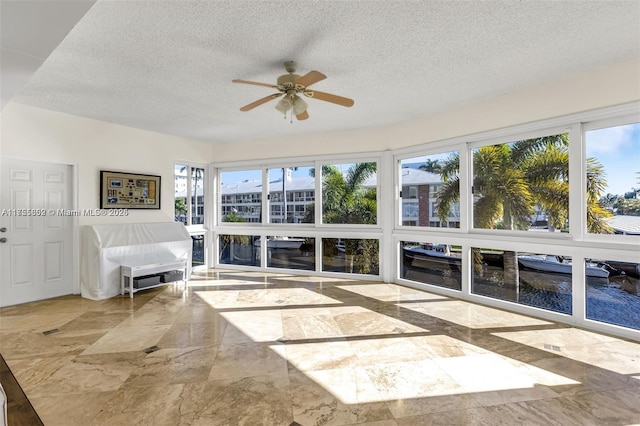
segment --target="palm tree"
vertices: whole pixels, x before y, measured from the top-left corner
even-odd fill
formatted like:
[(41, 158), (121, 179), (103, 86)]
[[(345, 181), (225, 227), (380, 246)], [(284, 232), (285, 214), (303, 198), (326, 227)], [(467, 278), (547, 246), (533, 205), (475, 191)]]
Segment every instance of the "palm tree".
[(439, 173), (442, 167), (439, 162), (438, 160), (431, 159), (427, 159), (424, 164), (420, 165), (419, 168), (421, 170), (433, 173)]
[[(286, 186), (288, 171), (297, 171), (299, 167), (290, 167), (286, 168), (282, 168), (282, 197), (283, 203), (282, 208), (283, 216), (282, 223), (288, 222), (287, 203), (287, 195)], [(295, 211), (292, 216), (292, 221), (295, 214)]]
[(376, 189), (363, 187), (366, 180), (376, 172), (377, 165), (374, 161), (369, 163), (358, 163), (351, 165), (345, 176), (336, 166), (327, 166), (323, 171), (323, 223), (336, 224), (375, 224), (377, 219), (377, 212)]
[[(552, 136), (482, 147), (473, 152), (474, 179), (473, 184), (474, 201), (474, 228), (528, 229), (532, 209), (536, 203), (550, 217), (550, 225), (557, 229), (565, 228), (568, 217), (568, 194), (569, 190), (568, 175), (568, 142), (566, 134)], [(595, 158), (588, 158), (587, 163), (587, 214), (589, 226), (601, 232), (612, 232), (601, 219), (610, 216), (597, 200), (606, 187), (603, 166)], [(457, 154), (449, 157), (443, 166), (440, 173), (444, 183), (438, 194), (437, 212), (441, 220), (445, 219), (452, 205), (459, 201), (459, 158)]]
[[(377, 220), (377, 195), (376, 188), (364, 188), (365, 181), (377, 171), (377, 165), (374, 161), (366, 163), (356, 163), (350, 166), (345, 175), (334, 165), (323, 165), (322, 170), (323, 187), (322, 192), (322, 222), (329, 224), (375, 224)], [(378, 240), (362, 240), (346, 239), (345, 244), (345, 256), (355, 261), (354, 265), (359, 273), (368, 273), (378, 265)], [(326, 239), (327, 243), (324, 248), (326, 254), (334, 253), (337, 240)], [(313, 222), (313, 207), (307, 213), (305, 221)], [(315, 169), (310, 169), (310, 175), (315, 177)]]
[[(197, 216), (198, 210), (198, 194), (197, 196), (198, 181), (202, 181), (204, 177), (204, 168), (197, 168), (186, 166), (182, 166), (179, 172), (186, 172), (190, 167), (192, 174), (191, 178), (194, 179), (194, 184), (192, 200), (193, 205), (192, 206), (192, 213), (191, 224), (193, 224), (193, 216)], [(187, 180), (191, 177), (187, 176)]]
[[(182, 214), (186, 217), (187, 210), (188, 211), (186, 203), (184, 198), (180, 197), (182, 198), (175, 198), (174, 202), (175, 220), (183, 222), (182, 218)], [(185, 219), (183, 223), (187, 221)]]
[(607, 186), (605, 178), (605, 174), (604, 167), (594, 158), (591, 157), (587, 159), (587, 179), (586, 183), (587, 195), (587, 216), (586, 221), (588, 233), (614, 233), (614, 229), (603, 220), (613, 215), (599, 202), (600, 196), (605, 190)]
[[(487, 146), (474, 150), (473, 155), (474, 178), (473, 183), (474, 204), (473, 208), (474, 228), (528, 229), (530, 225), (530, 216), (536, 204), (548, 215), (550, 228), (565, 229), (568, 218), (569, 192), (568, 174), (569, 170), (568, 140), (567, 133), (509, 143)], [(587, 221), (590, 232), (612, 232), (603, 219), (611, 215), (597, 201), (606, 186), (603, 167), (594, 159), (590, 157), (587, 161)], [(444, 184), (438, 195), (437, 211), (441, 221), (445, 220), (453, 203), (459, 202), (459, 158), (456, 153), (447, 159), (440, 172)], [(505, 252), (503, 256), (505, 281), (517, 283), (518, 273), (517, 257), (515, 252)], [(474, 253), (474, 268), (479, 268), (478, 258), (479, 253)]]

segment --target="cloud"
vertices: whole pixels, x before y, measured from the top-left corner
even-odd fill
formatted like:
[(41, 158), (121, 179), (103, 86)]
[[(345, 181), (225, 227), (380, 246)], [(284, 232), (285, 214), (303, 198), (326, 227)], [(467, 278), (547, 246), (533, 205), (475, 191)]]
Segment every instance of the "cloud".
[(640, 150), (640, 122), (632, 124), (594, 130), (586, 132), (586, 143), (587, 157), (593, 156), (597, 157), (599, 153), (609, 155), (618, 153), (624, 150), (630, 150), (635, 151)]

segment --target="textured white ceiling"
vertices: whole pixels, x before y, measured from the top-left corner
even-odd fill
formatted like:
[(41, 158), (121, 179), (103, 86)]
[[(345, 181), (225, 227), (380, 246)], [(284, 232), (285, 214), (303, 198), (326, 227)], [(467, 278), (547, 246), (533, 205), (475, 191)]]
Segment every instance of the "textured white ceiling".
[(26, 83), (69, 32), (95, 2), (95, 0), (52, 1), (34, 0), (26, 1), (0, 0), (0, 67), (1, 77), (0, 91), (1, 107), (4, 108)]
[[(487, 1), (483, 2), (435, 1), (97, 1), (32, 77), (13, 101), (58, 111), (209, 142), (223, 142), (386, 125), (442, 111), (606, 65), (640, 57), (640, 1)], [(239, 112), (240, 107), (274, 92), (268, 88), (230, 83), (235, 78), (272, 83), (284, 72), (283, 61), (297, 60), (299, 75), (317, 69), (329, 77), (312, 88), (355, 99), (352, 109), (308, 98), (310, 120), (289, 124), (274, 108), (276, 100), (248, 112)]]

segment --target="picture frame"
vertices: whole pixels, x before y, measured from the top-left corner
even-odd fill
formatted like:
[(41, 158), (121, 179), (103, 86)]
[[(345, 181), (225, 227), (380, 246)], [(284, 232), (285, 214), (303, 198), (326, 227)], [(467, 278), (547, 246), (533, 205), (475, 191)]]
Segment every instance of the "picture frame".
[(100, 209), (160, 209), (161, 177), (156, 175), (141, 174), (100, 170)]

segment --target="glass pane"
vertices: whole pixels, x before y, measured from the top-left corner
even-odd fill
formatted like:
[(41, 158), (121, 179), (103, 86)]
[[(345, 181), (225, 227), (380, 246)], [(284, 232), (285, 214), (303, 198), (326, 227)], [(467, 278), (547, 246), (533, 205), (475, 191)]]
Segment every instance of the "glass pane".
[(610, 260), (592, 260), (585, 267), (588, 272), (590, 268), (597, 268), (603, 265), (609, 273), (608, 277), (586, 276), (586, 317), (589, 319), (640, 330), (640, 264)]
[(497, 250), (484, 248), (473, 248), (472, 287), (472, 293), (548, 310), (568, 314), (572, 313), (572, 266), (570, 258), (544, 253), (529, 253)]
[(204, 223), (204, 187), (205, 177), (203, 168), (191, 168), (191, 224), (195, 225)]
[(277, 237), (273, 236), (268, 238), (267, 243), (267, 266), (277, 268), (298, 269), (311, 271), (315, 270), (315, 238), (291, 237)]
[(205, 264), (204, 259), (204, 244), (205, 238), (204, 240), (204, 235), (192, 235), (192, 266), (197, 266)]
[(587, 232), (598, 234), (611, 234), (640, 235), (640, 122), (624, 125), (594, 130), (586, 132), (586, 147), (587, 167), (586, 184), (588, 192), (587, 205)]
[(175, 165), (174, 172), (174, 203), (175, 207), (174, 212), (174, 221), (181, 222), (187, 225), (187, 214), (188, 210), (187, 203), (187, 174), (188, 166), (184, 165)]
[(533, 224), (550, 232), (569, 232), (569, 188), (568, 173), (569, 169), (568, 134), (560, 134), (481, 147), (473, 149), (473, 224), (475, 228), (490, 229), (529, 230)]
[(229, 264), (249, 266), (260, 266), (260, 261), (259, 236), (237, 235), (219, 235), (219, 262), (222, 264)]
[(444, 153), (406, 159), (400, 162), (402, 191), (402, 226), (447, 227), (460, 228), (459, 197), (459, 183), (458, 174), (459, 154), (458, 150)]
[(401, 266), (401, 277), (407, 279), (418, 282), (457, 290), (461, 290), (462, 286), (461, 267), (461, 260), (460, 247), (439, 243), (431, 243), (405, 242), (400, 243), (401, 257), (402, 261)]
[(323, 191), (322, 198), (323, 223), (332, 224), (377, 224), (377, 195), (376, 178), (377, 162), (365, 163), (322, 165)]
[[(314, 223), (315, 179), (311, 167), (304, 167), (273, 168), (268, 170), (269, 182), (269, 187), (270, 223)], [(287, 197), (283, 197), (283, 193), (287, 193)]]
[(245, 222), (260, 223), (262, 220), (261, 201), (262, 203), (262, 170), (247, 170), (245, 171), (237, 171), (221, 172), (220, 176), (221, 186), (221, 222)]
[(322, 241), (323, 265), (321, 270), (331, 272), (340, 272), (375, 275), (378, 275), (379, 265), (379, 241), (376, 239), (345, 239), (323, 238)]

